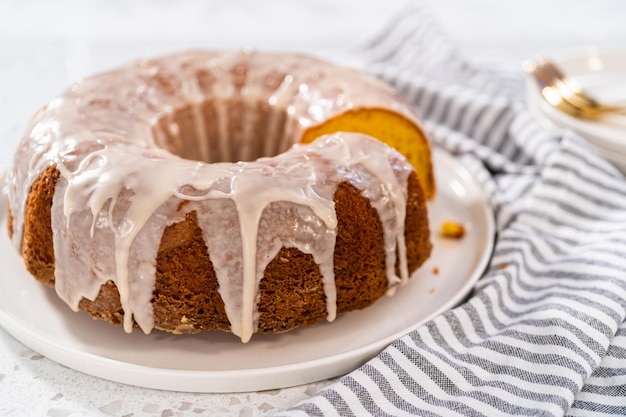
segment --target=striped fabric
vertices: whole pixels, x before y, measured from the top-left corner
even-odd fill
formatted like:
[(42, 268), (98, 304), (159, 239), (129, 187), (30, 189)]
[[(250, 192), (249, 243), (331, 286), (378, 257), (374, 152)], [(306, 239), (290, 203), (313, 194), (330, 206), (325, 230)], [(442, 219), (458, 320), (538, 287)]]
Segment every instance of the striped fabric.
[(435, 21), (420, 11), (410, 10), (393, 21), (385, 31), (348, 59), (397, 87), (419, 108), (434, 143), (456, 155), (482, 185), (495, 210), (498, 232), (493, 260), (470, 299), (464, 304), (440, 316), (389, 346), (378, 356), (309, 399), (278, 415), (285, 416), (415, 416), (613, 416), (626, 414), (626, 179), (571, 132), (558, 137), (543, 130), (524, 108), (521, 79), (476, 69), (438, 33)]

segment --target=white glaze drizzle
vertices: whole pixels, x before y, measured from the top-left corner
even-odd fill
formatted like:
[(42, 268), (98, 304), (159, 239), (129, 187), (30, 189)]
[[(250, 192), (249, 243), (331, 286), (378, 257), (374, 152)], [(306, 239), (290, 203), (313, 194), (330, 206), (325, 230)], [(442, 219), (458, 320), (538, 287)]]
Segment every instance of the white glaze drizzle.
[[(161, 117), (172, 118), (174, 110), (191, 104), (196, 137), (206, 134), (198, 118), (202, 102), (210, 100), (216, 103), (221, 158), (230, 156), (227, 104), (234, 91), (228, 77), (234, 65), (247, 64), (250, 84), (241, 94), (252, 111), (256, 102), (267, 102), (272, 108), (267, 135), (274, 139), (269, 146), (255, 144), (264, 138), (246, 137), (246, 156), (252, 156), (252, 147), (276, 154), (298, 139), (304, 128), (357, 105), (394, 108), (410, 116), (395, 93), (354, 72), (305, 57), (250, 53), (220, 54), (193, 52), (153, 61), (144, 61), (129, 67), (83, 80), (33, 118), (31, 127), (17, 151), (9, 179), (10, 204), (14, 218), (14, 245), (21, 246), (24, 205), (30, 186), (49, 165), (54, 163), (62, 176), (56, 186), (52, 211), (56, 265), (55, 276), (57, 294), (76, 310), (81, 298), (95, 299), (102, 284), (111, 279), (118, 286), (127, 332), (135, 321), (147, 334), (154, 325), (150, 301), (154, 285), (156, 255), (164, 227), (181, 220), (186, 212), (195, 210), (210, 254), (233, 333), (248, 341), (256, 329), (258, 288), (265, 268), (282, 247), (294, 247), (311, 254), (321, 270), (329, 320), (336, 316), (333, 258), (337, 222), (332, 198), (338, 182), (348, 181), (361, 190), (378, 212), (383, 223), (387, 272), (390, 289), (408, 280), (404, 240), (404, 224), (407, 179), (412, 169), (402, 157), (384, 144), (359, 134), (338, 134), (319, 139), (310, 146), (297, 146), (277, 156), (246, 163), (206, 163), (184, 160), (157, 146), (173, 146), (153, 125)], [(208, 91), (195, 84), (194, 71), (208, 68), (216, 75), (216, 81)], [(276, 72), (277, 61), (285, 78), (274, 90), (260, 87), (267, 74)], [(182, 141), (180, 127), (173, 122), (166, 125), (176, 133), (169, 136)], [(253, 116), (242, 118), (245, 132), (252, 132)], [(288, 114), (286, 126), (280, 126), (276, 120), (280, 111)], [(198, 144), (201, 159), (211, 156), (209, 148)], [(215, 230), (227, 230), (232, 239), (221, 239)], [(286, 217), (292, 216), (293, 226), (280, 229)], [(394, 274), (398, 256), (401, 276)], [(179, 211), (181, 199), (191, 202)]]

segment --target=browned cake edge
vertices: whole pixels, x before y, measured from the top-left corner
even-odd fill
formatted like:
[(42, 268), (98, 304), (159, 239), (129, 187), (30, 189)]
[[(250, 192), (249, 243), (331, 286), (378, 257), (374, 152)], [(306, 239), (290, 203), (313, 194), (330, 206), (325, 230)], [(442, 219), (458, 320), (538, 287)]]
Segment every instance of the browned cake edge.
[[(156, 278), (153, 300), (155, 328), (175, 333), (193, 333), (205, 330), (220, 330), (229, 331), (230, 327), (218, 289), (218, 282), (194, 212), (186, 213), (185, 220), (165, 228), (158, 252), (156, 266)], [(338, 231), (334, 257), (338, 314), (367, 307), (383, 295), (387, 289), (382, 225), (376, 211), (358, 189), (348, 183), (344, 182), (339, 184), (334, 196), (338, 221)], [(325, 298), (320, 272), (312, 257), (294, 248), (282, 248), (267, 268), (260, 284), (259, 321), (259, 332), (274, 333), (316, 323), (326, 318)], [(33, 184), (26, 203), (22, 253), (28, 271), (38, 280), (49, 285), (54, 286), (54, 259), (51, 211), (52, 198), (59, 173), (55, 166), (49, 166)], [(425, 197), (416, 175), (412, 173), (409, 178), (405, 231), (409, 271), (413, 272), (429, 257), (431, 249)], [(103, 285), (96, 300), (81, 299), (79, 307), (97, 318), (116, 324), (123, 323), (123, 312), (115, 284), (110, 281)]]

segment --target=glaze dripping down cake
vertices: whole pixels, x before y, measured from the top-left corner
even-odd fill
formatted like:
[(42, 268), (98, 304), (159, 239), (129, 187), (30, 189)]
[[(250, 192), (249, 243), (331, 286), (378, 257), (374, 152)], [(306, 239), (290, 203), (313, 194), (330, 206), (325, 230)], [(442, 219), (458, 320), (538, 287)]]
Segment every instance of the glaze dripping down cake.
[(429, 145), (414, 112), (397, 93), (384, 84), (351, 70), (299, 55), (246, 52), (220, 53), (198, 51), (147, 60), (81, 80), (35, 114), (17, 151), (9, 175), (9, 232), (30, 273), (40, 281), (54, 286), (59, 297), (75, 310), (84, 309), (96, 318), (149, 332), (155, 328), (178, 334), (224, 329), (248, 341), (255, 332), (276, 333), (334, 318), (341, 313), (367, 307), (384, 294), (395, 292), (428, 257), (431, 248), (425, 201), (435, 193)]

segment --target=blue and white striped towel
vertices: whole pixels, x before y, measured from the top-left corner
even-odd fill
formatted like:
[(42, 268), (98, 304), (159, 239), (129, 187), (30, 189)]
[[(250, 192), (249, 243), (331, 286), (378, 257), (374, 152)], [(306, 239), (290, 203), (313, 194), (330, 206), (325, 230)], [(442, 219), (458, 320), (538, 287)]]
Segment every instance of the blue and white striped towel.
[(486, 416), (509, 415), (532, 416), (626, 416), (626, 179), (607, 162), (595, 154), (583, 140), (572, 133), (550, 134), (524, 109), (521, 79), (473, 68), (468, 61), (439, 35), (432, 19), (417, 9), (402, 13), (385, 31), (355, 54), (352, 61), (397, 87), (420, 109), (433, 142), (458, 156), (484, 188), (496, 212), (497, 240), (492, 262), (468, 302), (440, 316), (389, 346), (378, 356), (309, 399), (280, 414), (284, 416), (320, 415), (363, 416)]

